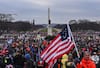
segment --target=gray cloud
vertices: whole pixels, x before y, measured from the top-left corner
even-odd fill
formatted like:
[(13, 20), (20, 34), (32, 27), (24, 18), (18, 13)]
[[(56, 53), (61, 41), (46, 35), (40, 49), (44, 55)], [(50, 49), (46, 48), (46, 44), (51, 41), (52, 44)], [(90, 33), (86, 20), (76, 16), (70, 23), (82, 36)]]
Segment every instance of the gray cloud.
[(35, 19), (37, 24), (43, 23), (47, 23), (48, 22), (47, 19), (48, 16), (47, 15), (48, 7), (50, 7), (51, 11), (51, 17), (52, 23), (65, 23), (70, 20), (73, 19), (87, 19), (94, 20), (92, 19), (99, 20), (100, 16), (100, 10), (99, 5), (100, 7), (100, 1), (98, 0), (0, 0), (0, 13), (9, 13), (16, 14), (15, 18), (17, 19), (15, 20), (28, 20), (32, 21), (33, 17)]

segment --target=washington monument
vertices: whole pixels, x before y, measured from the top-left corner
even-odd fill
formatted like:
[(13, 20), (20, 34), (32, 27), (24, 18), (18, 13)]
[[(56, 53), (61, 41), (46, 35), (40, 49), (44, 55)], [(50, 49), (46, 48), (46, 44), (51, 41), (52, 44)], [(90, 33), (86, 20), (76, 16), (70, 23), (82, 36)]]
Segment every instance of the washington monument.
[(48, 31), (48, 35), (52, 35), (52, 29), (51, 24), (50, 13), (50, 8), (48, 8), (48, 26), (47, 27)]

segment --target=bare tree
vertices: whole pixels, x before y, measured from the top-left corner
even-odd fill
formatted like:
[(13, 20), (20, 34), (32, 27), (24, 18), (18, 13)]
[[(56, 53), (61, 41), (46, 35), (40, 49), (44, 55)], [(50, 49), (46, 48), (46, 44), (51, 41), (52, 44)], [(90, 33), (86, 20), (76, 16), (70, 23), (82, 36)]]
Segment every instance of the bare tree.
[(0, 13), (0, 21), (9, 22), (10, 22), (15, 19), (13, 17), (12, 15), (14, 14), (8, 14)]

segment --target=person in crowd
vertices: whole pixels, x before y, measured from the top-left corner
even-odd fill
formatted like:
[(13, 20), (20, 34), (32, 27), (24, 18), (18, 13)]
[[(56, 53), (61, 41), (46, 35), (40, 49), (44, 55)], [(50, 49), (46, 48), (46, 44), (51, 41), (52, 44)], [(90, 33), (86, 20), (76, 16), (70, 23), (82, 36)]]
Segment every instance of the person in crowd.
[(62, 64), (61, 68), (66, 68), (66, 63), (68, 60), (68, 56), (69, 55), (65, 54), (62, 56), (61, 63)]
[(92, 54), (91, 58), (95, 63), (97, 68), (98, 68), (98, 64), (100, 59), (99, 58), (99, 57), (96, 52), (93, 52), (93, 56)]
[(6, 65), (5, 64), (5, 68), (13, 68), (13, 64), (12, 60), (10, 56), (6, 56), (4, 60)]
[(31, 57), (32, 56), (28, 53), (26, 54), (25, 55), (26, 63), (25, 68), (34, 68), (33, 63)]
[(61, 68), (61, 59), (60, 57), (54, 65), (53, 68)]
[(26, 62), (26, 60), (22, 55), (20, 51), (17, 51), (16, 56), (13, 57), (14, 64), (15, 68), (24, 68), (24, 66)]
[(68, 57), (68, 61), (66, 63), (66, 68), (75, 68), (76, 66), (73, 60), (73, 58), (72, 54), (69, 54)]
[(37, 68), (45, 68), (44, 64), (45, 66), (44, 61), (40, 60), (39, 62), (38, 60), (38, 64)]
[(97, 53), (99, 57), (99, 60), (97, 68), (100, 68), (100, 50), (98, 50), (98, 53)]
[(77, 68), (96, 68), (96, 63), (95, 65), (94, 61), (92, 61), (91, 57), (89, 56), (91, 56), (90, 52), (86, 51), (84, 52), (84, 56), (80, 62), (80, 63), (77, 64)]
[(3, 54), (1, 57), (0, 55), (0, 68), (5, 68), (4, 58)]

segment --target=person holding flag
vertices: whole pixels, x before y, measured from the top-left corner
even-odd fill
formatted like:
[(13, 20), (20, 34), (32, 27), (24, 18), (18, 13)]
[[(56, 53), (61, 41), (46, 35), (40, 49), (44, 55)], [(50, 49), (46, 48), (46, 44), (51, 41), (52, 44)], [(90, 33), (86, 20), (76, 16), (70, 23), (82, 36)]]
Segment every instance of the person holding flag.
[(90, 52), (89, 51), (85, 51), (84, 54), (84, 56), (81, 61), (77, 64), (77, 68), (96, 68), (96, 63), (95, 65), (94, 61), (92, 61)]
[[(76, 46), (74, 41), (73, 38), (71, 31), (68, 24), (64, 26), (66, 27), (55, 37), (47, 47), (43, 50), (41, 54), (41, 58), (47, 63), (49, 64), (48, 68), (53, 68), (54, 63), (56, 63), (57, 59), (61, 58), (63, 56), (61, 55), (67, 54), (75, 47), (76, 48)], [(76, 49), (77, 53), (78, 55), (78, 53), (77, 49)]]

